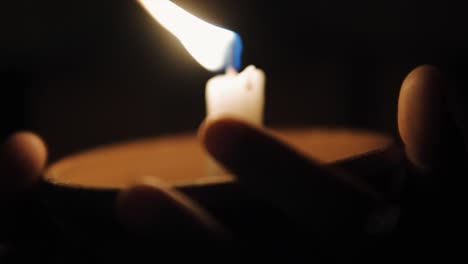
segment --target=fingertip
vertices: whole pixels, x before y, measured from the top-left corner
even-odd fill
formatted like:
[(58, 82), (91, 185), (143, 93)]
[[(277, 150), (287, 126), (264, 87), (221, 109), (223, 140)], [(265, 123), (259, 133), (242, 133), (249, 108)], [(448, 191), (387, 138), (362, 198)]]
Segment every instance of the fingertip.
[(47, 148), (43, 140), (35, 133), (28, 131), (21, 131), (13, 134), (7, 139), (2, 147), (2, 155), (1, 159), (3, 164), (1, 181), (2, 181), (3, 188), (8, 188), (8, 191), (16, 191), (31, 185), (39, 179), (47, 159)]
[(252, 128), (244, 121), (231, 117), (221, 117), (223, 118), (211, 119), (206, 120), (201, 126), (199, 132), (199, 138), (204, 148), (217, 159), (222, 159), (230, 154), (236, 146), (240, 145), (242, 138), (252, 132)]
[(443, 107), (444, 100), (443, 89), (443, 78), (441, 73), (436, 66), (429, 65), (421, 65), (410, 72), (403, 81), (400, 92), (398, 103), (398, 129), (406, 150), (408, 158), (417, 166), (423, 169), (431, 166), (438, 159), (438, 145), (442, 140), (442, 131), (446, 117)]

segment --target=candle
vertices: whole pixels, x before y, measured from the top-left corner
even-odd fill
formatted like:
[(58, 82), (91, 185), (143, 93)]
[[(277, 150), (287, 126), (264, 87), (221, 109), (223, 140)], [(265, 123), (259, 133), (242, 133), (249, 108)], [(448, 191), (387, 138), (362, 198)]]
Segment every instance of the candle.
[[(215, 118), (221, 116), (232, 116), (259, 126), (263, 125), (264, 94), (265, 76), (264, 72), (252, 65), (245, 68), (242, 72), (238, 73), (236, 69), (240, 68), (242, 45), (241, 37), (235, 32), (215, 26), (197, 18), (168, 0), (140, 0), (141, 5), (162, 25), (175, 36), (176, 36), (187, 50), (202, 66), (211, 71), (225, 70), (225, 74), (220, 74), (208, 80), (205, 91), (207, 118)], [(223, 169), (212, 158), (207, 156), (207, 175), (219, 175), (224, 173)]]
[(254, 66), (250, 65), (245, 70), (238, 74), (233, 70), (229, 70), (226, 74), (213, 77), (207, 82), (206, 89), (206, 95), (207, 117), (212, 118), (228, 115), (239, 118), (259, 126), (263, 125), (264, 95), (265, 74), (262, 70), (258, 69)]
[[(262, 71), (251, 65), (247, 67), (244, 71), (238, 74), (234, 69), (228, 69), (226, 74), (213, 77), (207, 82), (206, 89), (206, 100), (207, 118), (214, 118), (229, 115), (252, 123), (260, 126), (263, 125), (264, 91), (265, 75)], [(207, 158), (207, 175), (221, 175), (226, 173), (221, 165), (220, 165), (208, 155)]]
[[(259, 126), (263, 126), (264, 91), (265, 75), (262, 71), (251, 65), (239, 74), (233, 69), (228, 69), (226, 74), (213, 77), (207, 82), (206, 89), (206, 100), (207, 118), (214, 118), (229, 115), (241, 119)], [(207, 155), (207, 175), (218, 175), (225, 174), (224, 169), (213, 159)]]

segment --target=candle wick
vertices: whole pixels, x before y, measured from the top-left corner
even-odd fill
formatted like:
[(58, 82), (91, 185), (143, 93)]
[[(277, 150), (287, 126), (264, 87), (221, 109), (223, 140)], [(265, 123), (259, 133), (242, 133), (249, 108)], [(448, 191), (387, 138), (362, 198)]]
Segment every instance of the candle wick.
[(226, 75), (237, 75), (238, 73), (236, 69), (232, 66), (228, 66), (226, 69)]

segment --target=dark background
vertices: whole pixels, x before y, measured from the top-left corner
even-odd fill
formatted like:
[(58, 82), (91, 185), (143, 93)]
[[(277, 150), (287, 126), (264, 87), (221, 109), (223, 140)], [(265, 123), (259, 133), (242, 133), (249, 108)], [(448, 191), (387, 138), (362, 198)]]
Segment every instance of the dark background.
[[(83, 148), (139, 137), (155, 136), (165, 133), (197, 129), (205, 114), (204, 87), (207, 80), (213, 75), (197, 64), (168, 32), (162, 28), (133, 0), (92, 0), (70, 1), (48, 0), (16, 0), (0, 4), (0, 121), (1, 138), (17, 129), (32, 129), (42, 135), (49, 145), (51, 161)], [(340, 0), (288, 1), (212, 0), (186, 1), (175, 2), (204, 19), (238, 32), (244, 40), (243, 65), (253, 64), (263, 69), (267, 74), (265, 121), (267, 126), (304, 125), (344, 126), (373, 129), (395, 134), (397, 101), (399, 87), (406, 74), (417, 65), (428, 63), (440, 65), (456, 64), (467, 59), (467, 31), (463, 5), (451, 1), (410, 1)]]

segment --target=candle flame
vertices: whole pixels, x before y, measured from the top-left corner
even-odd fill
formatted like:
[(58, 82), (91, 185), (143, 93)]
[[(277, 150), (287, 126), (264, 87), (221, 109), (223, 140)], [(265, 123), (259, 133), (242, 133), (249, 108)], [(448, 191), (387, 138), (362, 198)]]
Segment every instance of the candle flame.
[(168, 0), (137, 0), (158, 22), (179, 39), (182, 44), (197, 62), (210, 71), (219, 71), (232, 67), (238, 70), (240, 67), (240, 60), (242, 47), (242, 43), (239, 35), (234, 32), (208, 23), (200, 19)]

